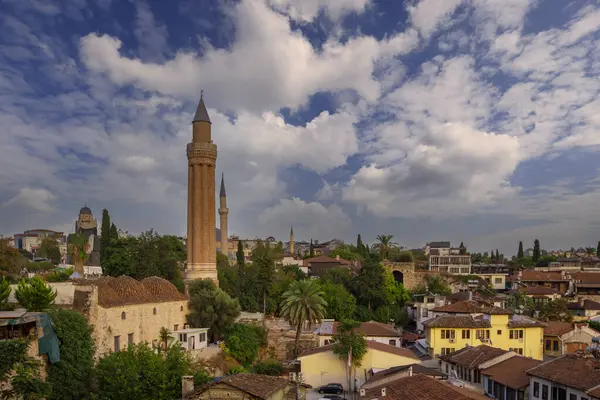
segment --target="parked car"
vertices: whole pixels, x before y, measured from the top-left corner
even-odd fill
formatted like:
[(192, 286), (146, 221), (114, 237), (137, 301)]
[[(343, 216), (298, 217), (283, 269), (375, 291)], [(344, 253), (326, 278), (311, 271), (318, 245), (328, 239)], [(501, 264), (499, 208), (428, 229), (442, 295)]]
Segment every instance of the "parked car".
[(322, 399), (327, 400), (347, 400), (343, 397), (338, 395), (327, 395), (322, 398)]
[(329, 383), (325, 385), (318, 388), (318, 393), (337, 394), (342, 394), (344, 390), (342, 385), (338, 383)]

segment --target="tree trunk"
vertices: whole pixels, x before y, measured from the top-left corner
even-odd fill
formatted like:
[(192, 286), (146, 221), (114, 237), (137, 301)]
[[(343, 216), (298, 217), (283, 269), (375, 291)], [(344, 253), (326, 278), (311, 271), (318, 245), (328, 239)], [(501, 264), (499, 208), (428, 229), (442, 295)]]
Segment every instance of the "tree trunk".
[(298, 355), (298, 347), (300, 335), (302, 327), (302, 321), (299, 321), (298, 323), (296, 335), (295, 340), (294, 353), (294, 357), (297, 357)]

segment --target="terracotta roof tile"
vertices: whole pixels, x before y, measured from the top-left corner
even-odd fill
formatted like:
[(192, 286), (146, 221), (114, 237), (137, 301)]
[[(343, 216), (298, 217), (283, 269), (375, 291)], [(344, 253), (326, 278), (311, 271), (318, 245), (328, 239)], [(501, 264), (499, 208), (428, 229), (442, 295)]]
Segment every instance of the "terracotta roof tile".
[(534, 286), (530, 286), (521, 288), (519, 291), (527, 295), (545, 295), (558, 294), (559, 292), (557, 289), (543, 286), (536, 285)]
[(155, 277), (150, 277), (140, 281), (124, 275), (117, 277), (103, 277), (97, 280), (84, 282), (98, 286), (98, 301), (99, 305), (105, 308), (134, 304), (155, 303), (173, 301), (183, 301), (188, 300), (186, 296), (178, 291), (173, 284), (163, 278)]
[(211, 384), (205, 386), (196, 391), (191, 397), (196, 398), (196, 395), (200, 394), (209, 389), (213, 386), (221, 384), (226, 384), (249, 394), (260, 399), (266, 399), (275, 392), (284, 388), (289, 384), (288, 380), (278, 377), (273, 376), (242, 373), (244, 374), (239, 374), (227, 376)]
[(572, 331), (574, 328), (574, 324), (567, 322), (550, 321), (545, 323), (547, 325), (544, 329), (544, 335), (555, 336), (562, 336), (562, 335)]
[(528, 375), (534, 376), (552, 381), (562, 385), (568, 386), (582, 391), (586, 391), (600, 385), (600, 361), (594, 358), (581, 357), (571, 354), (569, 354), (545, 363), (527, 371)]
[(568, 309), (573, 309), (578, 310), (576, 309), (591, 310), (600, 310), (600, 303), (589, 299), (584, 299), (583, 301), (570, 303), (567, 306)]
[(311, 263), (337, 263), (345, 265), (351, 264), (350, 262), (346, 260), (341, 258), (339, 259), (326, 256), (316, 256), (318, 257), (310, 258), (305, 260), (304, 264), (307, 265)]
[(439, 358), (450, 363), (476, 368), (481, 364), (491, 360), (495, 358), (509, 353), (508, 351), (485, 345), (481, 345), (474, 347), (467, 347)]
[(491, 325), (489, 320), (480, 319), (469, 316), (447, 315), (442, 315), (435, 318), (423, 322), (423, 325), (430, 328), (434, 328), (438, 327), (443, 328), (490, 328)]
[[(412, 351), (406, 348), (401, 348), (385, 344), (370, 340), (366, 340), (369, 349), (380, 351), (408, 358), (410, 358), (421, 361)], [(330, 351), (333, 349), (333, 344), (318, 347), (305, 351), (297, 357), (302, 357), (320, 353)]]
[(517, 355), (483, 370), (481, 373), (491, 377), (494, 381), (514, 389), (520, 389), (526, 387), (529, 383), (529, 378), (526, 371), (532, 368), (536, 367), (542, 363), (541, 361)]
[[(391, 325), (378, 322), (374, 321), (369, 321), (367, 322), (361, 322), (359, 327), (354, 330), (358, 332), (371, 337), (400, 337), (403, 335)], [(331, 333), (318, 333), (321, 335), (331, 336), (337, 333), (337, 329), (340, 324), (339, 322), (335, 322), (332, 329)]]
[[(462, 392), (451, 386), (443, 383), (435, 379), (422, 374), (418, 374), (397, 379), (385, 385), (386, 393), (386, 399), (391, 400), (404, 400), (408, 399), (415, 400), (462, 400), (483, 399), (482, 395), (474, 392)], [(361, 396), (359, 400), (367, 400), (382, 399), (381, 392), (383, 385), (366, 391), (365, 396)]]
[(569, 274), (574, 281), (575, 284), (579, 283), (581, 280), (580, 284), (595, 284), (600, 283), (600, 272), (574, 272)]
[(508, 310), (498, 307), (494, 306), (489, 306), (480, 302), (473, 300), (466, 300), (453, 303), (448, 305), (437, 307), (430, 311), (437, 312), (441, 312), (450, 314), (453, 313), (467, 314), (482, 313), (499, 315), (500, 314), (509, 315), (513, 313)]
[(569, 280), (559, 272), (553, 272), (526, 270), (521, 271), (521, 281), (547, 281), (566, 282)]

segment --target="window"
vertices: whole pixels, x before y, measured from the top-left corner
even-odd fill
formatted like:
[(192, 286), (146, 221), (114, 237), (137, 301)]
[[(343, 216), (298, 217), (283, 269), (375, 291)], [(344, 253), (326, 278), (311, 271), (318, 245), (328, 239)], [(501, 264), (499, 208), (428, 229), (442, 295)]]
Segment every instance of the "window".
[(470, 339), (470, 330), (462, 330), (462, 339)]
[(548, 386), (546, 385), (542, 385), (542, 397), (541, 395), (542, 400), (548, 400)]
[(551, 349), (552, 341), (550, 340), (546, 340), (545, 343), (545, 349), (548, 351), (552, 350)]
[(554, 340), (556, 341), (553, 341), (553, 351), (558, 351), (559, 349), (559, 344), (558, 340)]
[(575, 394), (570, 394), (569, 399), (570, 400), (577, 400), (577, 395)]
[(510, 339), (523, 339), (523, 331), (522, 329), (518, 330), (516, 329), (512, 329), (514, 330), (510, 330), (509, 335)]
[(180, 311), (183, 311), (184, 307), (182, 306), (184, 305), (180, 306)]
[(121, 314), (121, 319), (124, 320), (126, 319), (126, 314), (127, 313), (123, 312)]
[(539, 396), (539, 382), (534, 382), (533, 389), (533, 397), (538, 398)]
[(495, 278), (494, 280), (495, 284), (501, 284), (502, 282), (502, 278)]
[(518, 354), (521, 355), (523, 355), (523, 349), (521, 348), (514, 348), (513, 351)]
[(441, 352), (443, 356), (446, 355), (450, 354), (450, 353), (454, 352), (454, 348), (443, 348), (442, 347)]
[(157, 309), (155, 308), (153, 308), (153, 315), (156, 315), (157, 313)]
[(498, 336), (502, 335), (502, 330), (497, 330), (497, 335), (500, 335)]
[(175, 324), (174, 326), (174, 330), (177, 331), (178, 329), (178, 324)]
[(428, 309), (426, 308), (423, 309), (423, 314), (422, 316), (424, 317), (428, 317)]
[(588, 400), (588, 398), (583, 397), (582, 396), (580, 400)]
[(395, 339), (391, 339), (390, 341), (389, 339), (389, 345), (394, 346), (396, 346), (396, 341)]
[(481, 383), (481, 374), (479, 370), (477, 369), (475, 369), (474, 372), (474, 383)]
[(114, 336), (114, 350), (115, 352), (119, 352), (120, 350), (120, 336)]
[(431, 297), (428, 297), (427, 299), (427, 303), (433, 303), (435, 302), (435, 298)]
[(489, 330), (477, 330), (476, 333), (476, 338), (479, 339), (488, 339), (490, 338), (490, 334)]
[(445, 371), (447, 375), (449, 372), (449, 365), (447, 362), (445, 365)]
[(133, 345), (134, 343), (134, 335), (133, 333), (129, 333), (128, 336), (128, 345)]
[(493, 394), (493, 384), (494, 382), (489, 377), (487, 381), (488, 382), (488, 386), (487, 384), (488, 389), (487, 392), (491, 394)]
[[(331, 340), (327, 339), (325, 340), (324, 341), (324, 345), (329, 345), (331, 342)], [(202, 336), (203, 335), (205, 334), (201, 334), (201, 338)]]

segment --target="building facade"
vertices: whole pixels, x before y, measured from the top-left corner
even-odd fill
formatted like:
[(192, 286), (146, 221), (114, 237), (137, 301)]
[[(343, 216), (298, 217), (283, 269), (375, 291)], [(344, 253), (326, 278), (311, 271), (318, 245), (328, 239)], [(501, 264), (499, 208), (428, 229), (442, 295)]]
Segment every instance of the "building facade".
[(433, 272), (438, 272), (459, 275), (467, 275), (471, 274), (471, 256), (460, 248), (452, 248), (449, 242), (430, 242), (425, 249), (425, 254), (429, 256), (428, 269)]

